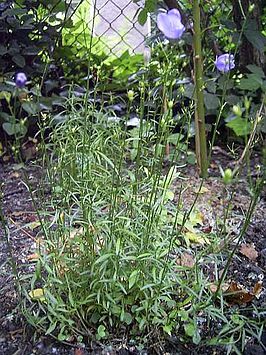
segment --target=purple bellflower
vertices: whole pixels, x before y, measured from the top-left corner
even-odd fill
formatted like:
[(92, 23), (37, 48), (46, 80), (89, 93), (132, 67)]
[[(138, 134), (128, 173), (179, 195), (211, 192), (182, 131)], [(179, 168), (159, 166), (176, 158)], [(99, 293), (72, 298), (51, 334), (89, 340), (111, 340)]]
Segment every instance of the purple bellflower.
[(26, 85), (27, 79), (27, 77), (25, 73), (21, 72), (20, 72), (16, 74), (15, 79), (15, 83), (18, 88), (22, 88)]
[(169, 11), (167, 12), (169, 13), (159, 13), (157, 17), (157, 25), (159, 29), (165, 36), (168, 39), (176, 40), (181, 38), (185, 29), (185, 28), (181, 21), (181, 17), (180, 13), (177, 9), (173, 9)]
[(215, 65), (217, 69), (223, 73), (226, 73), (231, 70), (235, 68), (235, 63), (234, 56), (231, 54), (225, 53), (227, 54), (223, 54), (217, 57), (216, 58)]

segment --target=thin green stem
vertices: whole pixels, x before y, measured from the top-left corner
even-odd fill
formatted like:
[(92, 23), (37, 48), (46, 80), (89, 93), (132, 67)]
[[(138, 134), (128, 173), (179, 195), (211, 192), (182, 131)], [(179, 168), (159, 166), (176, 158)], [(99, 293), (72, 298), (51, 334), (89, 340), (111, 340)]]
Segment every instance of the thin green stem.
[(202, 51), (201, 40), (200, 11), (200, 6), (198, 0), (194, 0), (193, 3), (194, 34), (193, 36), (194, 54), (194, 64), (195, 86), (195, 115), (196, 137), (196, 151), (197, 161), (200, 173), (200, 176), (205, 178), (207, 175), (208, 162), (207, 157), (207, 148), (206, 137), (205, 118), (204, 95), (203, 91), (204, 87), (203, 76)]

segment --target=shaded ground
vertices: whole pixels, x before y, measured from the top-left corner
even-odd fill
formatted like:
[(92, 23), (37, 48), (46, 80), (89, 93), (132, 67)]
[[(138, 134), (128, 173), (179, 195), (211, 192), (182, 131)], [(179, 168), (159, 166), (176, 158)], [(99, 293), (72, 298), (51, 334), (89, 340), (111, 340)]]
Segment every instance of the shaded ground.
[[(8, 230), (9, 236), (5, 234), (1, 225), (0, 230), (0, 355), (31, 354), (68, 354), (81, 355), (89, 353), (94, 354), (137, 354), (134, 347), (115, 351), (109, 346), (98, 350), (91, 348), (88, 352), (80, 349), (59, 344), (50, 338), (37, 336), (32, 340), (33, 330), (26, 326), (20, 313), (14, 285), (7, 241), (8, 236), (14, 260), (18, 267), (19, 273), (25, 275), (34, 268), (28, 257), (34, 253), (36, 246), (36, 228), (38, 219), (31, 201), (31, 197), (24, 182), (25, 180), (23, 170), (20, 165), (9, 164), (0, 166), (0, 182), (2, 186), (2, 206), (5, 217), (8, 223)], [(260, 297), (254, 299), (255, 306), (266, 309), (265, 285), (266, 255), (266, 228), (265, 209), (266, 203), (264, 194), (260, 200), (253, 219), (246, 233), (242, 244), (249, 245), (257, 252), (251, 259), (239, 250), (233, 259), (227, 279), (239, 283), (249, 290), (258, 282), (263, 282), (263, 288)], [(214, 223), (220, 213), (228, 202), (229, 191), (224, 190), (224, 185), (214, 176), (219, 176), (219, 165), (226, 167), (232, 163), (230, 157), (218, 151), (214, 158), (211, 169), (211, 178), (204, 183), (205, 191), (199, 197), (197, 208), (204, 216), (204, 226), (210, 230), (215, 227)], [(228, 227), (233, 238), (238, 232), (248, 206), (249, 198), (248, 186), (244, 177), (237, 186), (232, 207), (232, 218)], [(190, 206), (199, 183), (194, 166), (188, 168), (181, 174), (190, 177), (182, 183), (186, 189), (184, 193), (184, 207)], [(216, 349), (195, 349), (179, 344), (177, 339), (172, 338), (169, 343), (171, 354), (192, 354), (201, 351), (205, 354), (222, 354)], [(34, 195), (39, 202), (48, 196), (38, 196), (42, 172), (39, 168), (28, 165), (26, 169), (28, 181), (33, 187)], [(264, 353), (262, 347), (253, 343), (252, 338), (246, 348), (246, 354), (254, 354), (259, 355)], [(255, 166), (259, 158), (255, 156), (253, 160)], [(253, 166), (253, 172), (257, 171)], [(114, 348), (119, 349), (119, 345)]]

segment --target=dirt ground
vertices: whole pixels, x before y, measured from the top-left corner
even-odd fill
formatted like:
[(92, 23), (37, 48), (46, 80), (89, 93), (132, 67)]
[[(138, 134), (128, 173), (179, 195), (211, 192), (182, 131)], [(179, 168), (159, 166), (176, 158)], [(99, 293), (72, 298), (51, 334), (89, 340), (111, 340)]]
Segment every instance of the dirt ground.
[[(101, 349), (92, 347), (87, 350), (61, 344), (49, 337), (37, 334), (33, 337), (34, 331), (26, 325), (19, 308), (19, 302), (15, 289), (15, 279), (12, 273), (12, 266), (10, 262), (10, 248), (12, 248), (13, 261), (18, 267), (19, 273), (25, 275), (35, 266), (29, 261), (29, 256), (34, 252), (36, 245), (36, 233), (34, 225), (38, 220), (30, 195), (25, 183), (24, 170), (28, 177), (28, 181), (34, 188), (34, 193), (38, 204), (38, 188), (43, 172), (39, 167), (28, 164), (23, 167), (17, 164), (0, 164), (0, 180), (1, 188), (0, 193), (1, 207), (9, 227), (5, 234), (2, 224), (0, 228), (0, 350), (0, 355), (41, 354), (72, 354), (76, 355), (91, 354), (138, 354), (134, 348), (116, 350), (111, 346), (107, 346)], [(266, 309), (266, 281), (265, 277), (266, 267), (266, 225), (265, 212), (266, 201), (264, 192), (261, 197), (250, 225), (244, 237), (241, 247), (233, 258), (227, 278), (250, 289), (257, 283), (262, 283), (262, 291), (259, 298), (254, 299), (255, 305), (261, 309)], [(215, 219), (224, 206), (228, 194), (225, 190), (220, 178), (219, 165), (226, 167), (232, 165), (232, 159), (223, 152), (219, 152), (214, 155), (210, 171), (210, 177), (204, 184), (204, 193), (200, 194), (197, 204), (197, 208), (204, 216), (204, 227), (210, 229), (214, 228)], [(237, 235), (243, 219), (243, 215), (247, 210), (249, 198), (249, 193), (244, 171), (234, 195), (232, 210), (233, 217), (230, 221), (231, 235)], [(189, 176), (183, 183), (186, 188), (184, 195), (184, 207), (189, 206), (199, 182), (194, 166), (181, 172), (183, 176)], [(205, 354), (222, 354), (223, 350), (215, 349), (204, 349), (192, 347), (185, 347), (173, 339), (169, 339), (170, 354), (195, 354), (200, 351)], [(255, 344), (251, 338), (245, 350), (245, 355), (252, 354), (261, 355), (265, 352), (260, 345)], [(254, 155), (252, 171), (256, 175), (256, 165), (259, 161), (259, 155)], [(266, 334), (264, 333), (262, 339), (266, 346)]]

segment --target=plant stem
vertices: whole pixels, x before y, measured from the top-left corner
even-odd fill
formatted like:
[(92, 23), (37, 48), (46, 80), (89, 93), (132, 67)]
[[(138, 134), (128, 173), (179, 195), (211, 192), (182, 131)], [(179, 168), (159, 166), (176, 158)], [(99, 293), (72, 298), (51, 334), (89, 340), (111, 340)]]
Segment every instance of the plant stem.
[(201, 45), (201, 38), (200, 15), (200, 11), (199, 0), (193, 0), (193, 9), (194, 31), (193, 39), (194, 53), (194, 65), (195, 87), (195, 117), (196, 139), (196, 151), (197, 161), (200, 172), (201, 177), (207, 177), (207, 169), (208, 165), (207, 156), (206, 129), (205, 131), (205, 113), (204, 100), (203, 89), (204, 85), (203, 80), (202, 50)]

